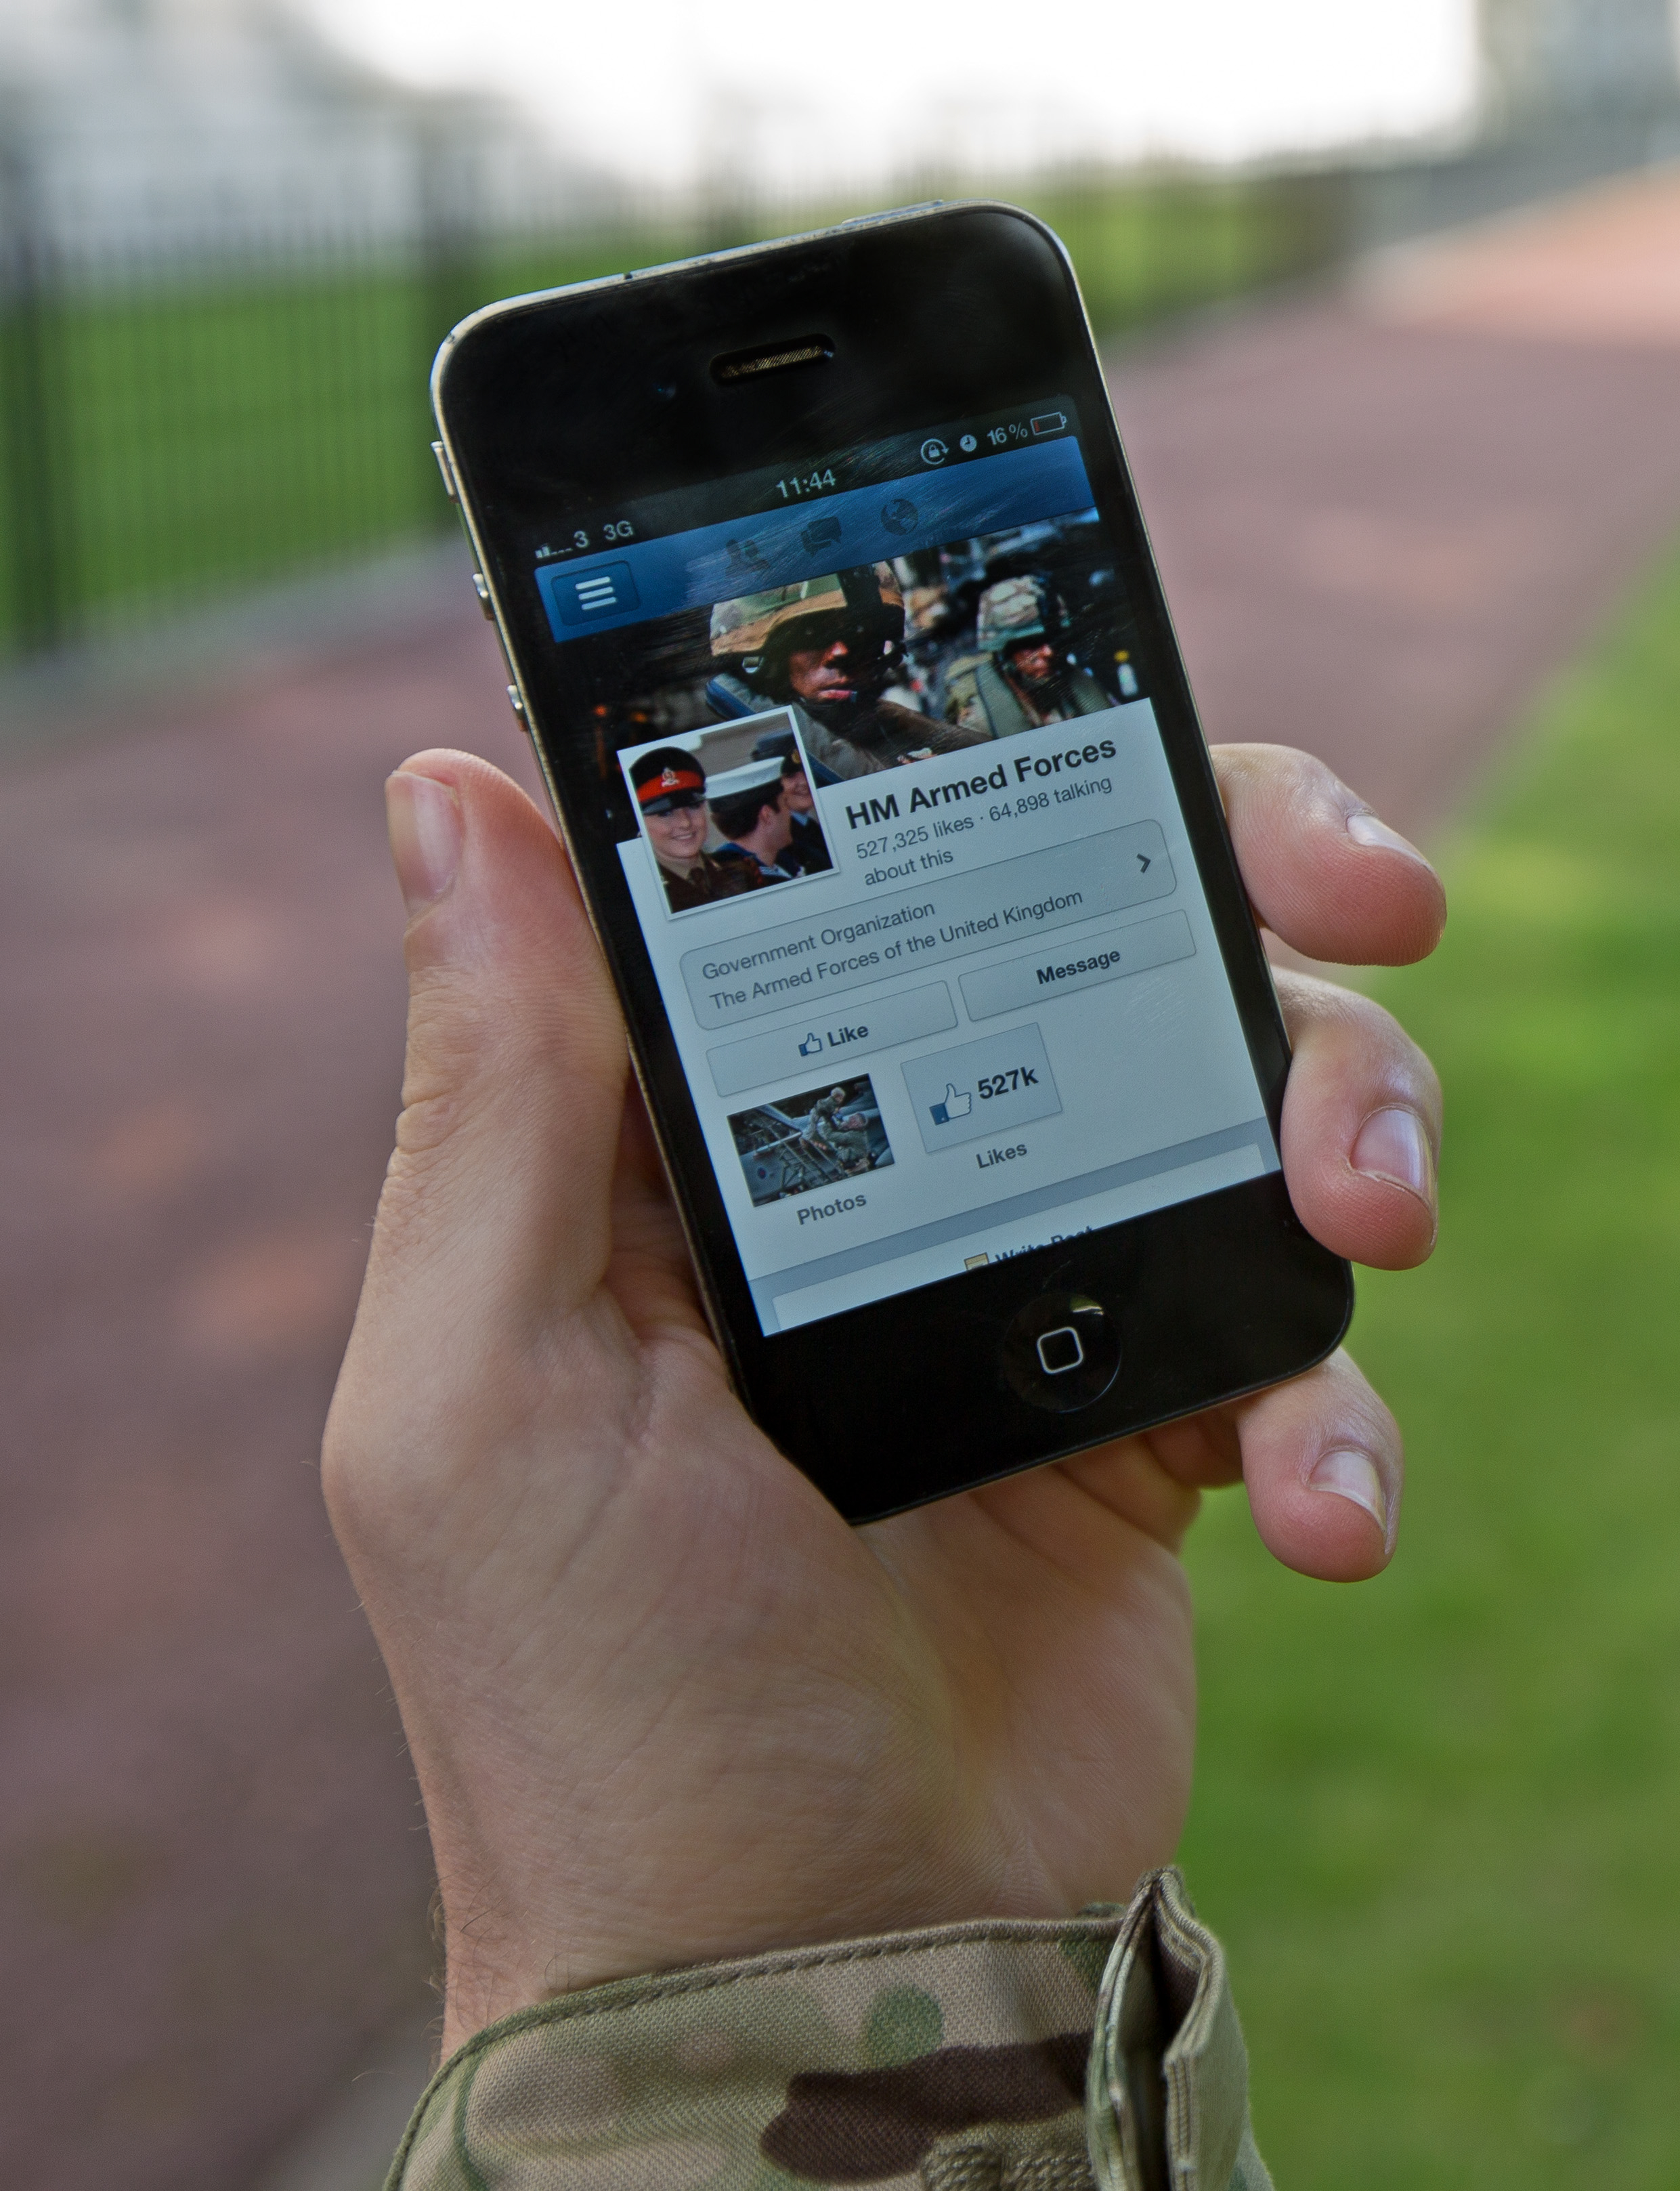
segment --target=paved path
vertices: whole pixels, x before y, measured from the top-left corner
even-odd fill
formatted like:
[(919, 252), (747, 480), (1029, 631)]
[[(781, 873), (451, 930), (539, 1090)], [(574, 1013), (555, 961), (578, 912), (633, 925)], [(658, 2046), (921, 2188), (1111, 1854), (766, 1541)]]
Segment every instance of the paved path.
[[(363, 646), (273, 661), (184, 709), (109, 711), (97, 734), (13, 761), (0, 782), (0, 1009), (9, 1036), (0, 1152), (0, 1390), (5, 1393), (4, 1528), (0, 1542), (0, 2096), (10, 2179), (43, 2191), (245, 2191), (399, 2022), (424, 2020), (426, 1845), (379, 1667), (322, 1523), (312, 1465), (397, 1104), (401, 1020), (398, 903), (381, 843), (379, 779), (411, 748), (445, 740), (520, 761), (494, 645), (468, 600), (463, 565), (445, 594)], [(1680, 339), (1627, 310), (1643, 282), (1680, 280), (1680, 193), (1671, 186), (1479, 242), (1483, 259), (1397, 260), (1357, 296), (1240, 318), (1122, 362), (1116, 392), (1211, 731), (1316, 745), (1394, 821), (1426, 832), (1472, 786), (1519, 703), (1578, 644), (1680, 518)], [(1569, 283), (1614, 234), (1622, 276), (1549, 323), (1534, 300)]]
[(1125, 364), (1116, 378), (1116, 400), (1210, 737), (1279, 740), (1319, 750), (1399, 826), (1428, 830), (1473, 785), (1526, 698), (1582, 642), (1680, 519), (1680, 179), (1606, 187), (1563, 212), (1508, 219), (1464, 242), (1416, 248), (1379, 261), (1348, 300), (1252, 316)]
[(399, 908), (383, 844), (378, 782), (413, 744), (473, 735), (499, 754), (511, 743), (493, 645), (474, 616), (152, 723), (13, 768), (0, 800), (0, 1012), (10, 1037), (0, 1169), (0, 1389), (6, 1395), (5, 1527), (0, 1550), (0, 2108), (14, 2178), (37, 2191), (238, 2191), (370, 2034), (423, 1994), (427, 1850), (377, 1660), (324, 1525), (313, 1464), (348, 1324), (396, 1104), (402, 1022)]

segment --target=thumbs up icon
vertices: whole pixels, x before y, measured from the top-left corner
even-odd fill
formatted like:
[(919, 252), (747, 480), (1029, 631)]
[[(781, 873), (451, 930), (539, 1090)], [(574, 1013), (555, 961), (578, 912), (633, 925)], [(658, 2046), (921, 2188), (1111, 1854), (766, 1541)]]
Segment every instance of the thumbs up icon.
[(808, 1033), (797, 1046), (801, 1056), (810, 1056), (820, 1053), (823, 1045), (820, 1038), (816, 1033)]
[(930, 1106), (930, 1114), (935, 1125), (945, 1125), (967, 1116), (972, 1109), (973, 1097), (969, 1091), (956, 1090), (954, 1084), (948, 1083), (944, 1100)]

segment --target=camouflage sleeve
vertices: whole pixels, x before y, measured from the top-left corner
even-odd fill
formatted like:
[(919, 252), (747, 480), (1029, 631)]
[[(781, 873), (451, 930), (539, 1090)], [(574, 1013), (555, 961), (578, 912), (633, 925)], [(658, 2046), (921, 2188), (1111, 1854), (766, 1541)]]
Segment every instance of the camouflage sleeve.
[(1248, 2127), (1246, 2054), (1218, 1943), (1195, 1920), (1176, 1870), (1149, 1875), (1127, 1909), (1096, 1909), (1067, 1921), (977, 1921), (618, 1982), (551, 2001), (480, 2032), (441, 2069), (421, 2101), (389, 2176), (388, 2191), (780, 2191), (843, 2184), (910, 2191), (1271, 2191)]

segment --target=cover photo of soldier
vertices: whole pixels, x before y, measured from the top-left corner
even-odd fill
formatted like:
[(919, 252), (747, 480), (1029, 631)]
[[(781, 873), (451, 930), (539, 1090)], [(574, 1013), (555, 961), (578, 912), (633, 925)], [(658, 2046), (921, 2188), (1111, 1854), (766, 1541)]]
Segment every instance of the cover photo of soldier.
[(745, 723), (780, 709), (807, 759), (807, 780), (816, 787), (972, 748), (1140, 697), (1139, 669), (1110, 549), (1093, 509), (907, 554), (889, 562), (839, 568), (602, 635), (617, 659), (601, 662), (600, 731), (614, 741), (660, 726), (682, 737), (707, 724)]
[(810, 769), (790, 710), (776, 709), (621, 754), (640, 823), (673, 915), (700, 910), (744, 893), (800, 879), (831, 869), (833, 859), (814, 807)]
[(792, 1196), (839, 1187), (854, 1179), (891, 1165), (894, 1159), (870, 1077), (863, 1075), (830, 1083), (730, 1116), (729, 1123), (754, 1205), (761, 1206)]

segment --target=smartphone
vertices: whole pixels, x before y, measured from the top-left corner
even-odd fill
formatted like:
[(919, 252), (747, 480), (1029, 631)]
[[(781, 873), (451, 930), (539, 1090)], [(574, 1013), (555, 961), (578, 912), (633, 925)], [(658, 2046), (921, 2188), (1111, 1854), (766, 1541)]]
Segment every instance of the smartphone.
[(633, 1053), (717, 1339), (752, 1415), (847, 1517), (870, 1520), (1202, 1408), (1301, 1372), (1335, 1347), (1352, 1314), (1349, 1268), (1310, 1238), (1290, 1206), (1277, 1147), (1289, 1048), (1070, 263), (1049, 229), (1006, 204), (915, 207), (810, 235), (496, 304), (463, 321), (442, 347), (432, 378), (440, 464), (476, 553), (475, 585), (506, 646), (513, 708), (531, 739), (626, 1016)]

